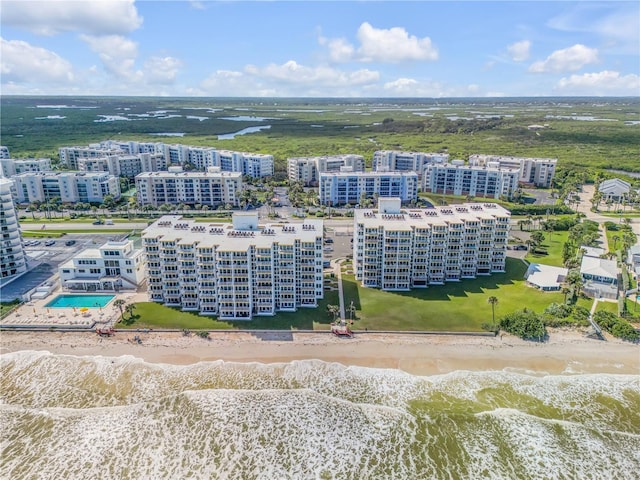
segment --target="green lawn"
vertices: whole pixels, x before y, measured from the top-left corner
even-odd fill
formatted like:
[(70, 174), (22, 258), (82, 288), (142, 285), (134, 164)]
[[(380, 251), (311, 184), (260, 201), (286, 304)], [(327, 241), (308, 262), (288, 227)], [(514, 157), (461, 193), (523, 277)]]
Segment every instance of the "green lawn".
[(0, 303), (0, 318), (4, 318), (4, 316), (13, 310), (15, 307), (21, 303), (18, 301), (14, 301), (12, 302), (6, 302)]
[(496, 306), (496, 319), (512, 311), (526, 307), (541, 313), (551, 302), (563, 302), (564, 298), (562, 293), (542, 292), (526, 286), (523, 277), (527, 267), (521, 260), (507, 258), (507, 273), (450, 283), (440, 286), (431, 286), (426, 289), (415, 289), (409, 292), (387, 292), (375, 289), (361, 287), (356, 281), (353, 275), (342, 275), (346, 306), (353, 300), (357, 310), (356, 329), (387, 330), (480, 331), (482, 323), (491, 322), (492, 318), (491, 305), (486, 302), (490, 296), (496, 296), (499, 302)]
[[(622, 244), (621, 240), (624, 233), (624, 231), (620, 230), (613, 230), (605, 229), (606, 233), (607, 239), (609, 246), (609, 250), (614, 253), (621, 248)], [(619, 237), (616, 242), (613, 238), (614, 236)]]
[[(618, 315), (618, 302), (609, 302), (601, 301), (598, 302), (597, 311), (607, 311)], [(629, 298), (625, 299), (626, 310), (633, 316), (640, 316), (640, 301), (636, 302)]]
[[(103, 229), (96, 225), (93, 229), (86, 228), (80, 228), (76, 229), (70, 228), (58, 228), (47, 231), (44, 231), (39, 228), (35, 230), (30, 230), (26, 227), (22, 226), (23, 236), (58, 236), (58, 237), (67, 233), (70, 234), (122, 234), (131, 232), (131, 229)], [(41, 235), (35, 235), (39, 233)]]
[(41, 238), (59, 238), (65, 235), (65, 232), (53, 231), (22, 231), (22, 237)]
[[(512, 311), (526, 307), (541, 313), (551, 302), (563, 302), (564, 298), (561, 293), (541, 292), (525, 285), (523, 277), (527, 267), (521, 260), (507, 258), (507, 273), (499, 274), (406, 292), (386, 292), (376, 289), (363, 288), (357, 284), (353, 275), (342, 275), (347, 318), (349, 315), (348, 308), (352, 300), (356, 308), (356, 329), (411, 331), (420, 330), (445, 331), (481, 331), (481, 323), (491, 322), (491, 307), (486, 300), (491, 296), (496, 296), (499, 302), (496, 308), (496, 319)], [(327, 330), (332, 319), (327, 312), (327, 304), (338, 305), (337, 291), (325, 291), (325, 297), (316, 309), (301, 309), (293, 313), (279, 313), (272, 317), (256, 317), (250, 321), (220, 321), (213, 317), (206, 317), (150, 302), (136, 303), (135, 320), (131, 325), (118, 324), (118, 328), (209, 329), (230, 329)], [(580, 305), (590, 308), (591, 300), (579, 300)]]
[[(178, 309), (151, 302), (145, 302), (137, 303), (134, 312), (135, 321), (131, 324), (119, 323), (116, 328), (123, 328), (188, 329), (192, 330), (205, 329), (209, 330), (218, 329), (249, 329), (256, 330), (263, 329), (286, 330), (328, 330), (332, 319), (327, 312), (327, 304), (338, 304), (338, 298), (337, 291), (325, 291), (325, 298), (318, 302), (319, 306), (314, 309), (302, 308), (295, 312), (280, 312), (274, 316), (264, 317), (256, 317), (249, 321), (220, 321), (213, 317), (202, 316), (191, 312), (183, 312)], [(125, 318), (129, 317), (125, 313)]]
[(529, 252), (525, 258), (532, 263), (541, 263), (546, 265), (563, 266), (562, 255), (563, 247), (568, 237), (568, 231), (557, 231), (551, 232), (543, 231), (545, 238), (538, 250), (543, 249), (547, 252), (545, 253), (533, 253)]

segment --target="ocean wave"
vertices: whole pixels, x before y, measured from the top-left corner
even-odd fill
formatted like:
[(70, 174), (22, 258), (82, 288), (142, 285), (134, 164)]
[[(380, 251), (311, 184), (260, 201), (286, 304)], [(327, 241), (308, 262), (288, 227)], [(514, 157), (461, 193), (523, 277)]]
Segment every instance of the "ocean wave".
[(620, 478), (640, 469), (640, 390), (637, 376), (605, 374), (539, 375), (533, 372), (494, 371), (488, 372), (461, 371), (422, 377), (395, 370), (345, 366), (311, 359), (278, 364), (207, 362), (183, 366), (148, 363), (134, 357), (86, 357), (35, 352), (15, 352), (0, 357), (0, 433), (1, 441), (0, 477), (5, 478), (342, 478)]

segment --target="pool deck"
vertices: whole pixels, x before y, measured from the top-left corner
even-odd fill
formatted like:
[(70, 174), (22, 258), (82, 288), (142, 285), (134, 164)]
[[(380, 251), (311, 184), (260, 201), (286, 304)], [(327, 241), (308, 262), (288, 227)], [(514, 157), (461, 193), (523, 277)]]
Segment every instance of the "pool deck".
[(82, 330), (110, 327), (114, 325), (120, 316), (120, 310), (114, 306), (115, 299), (123, 299), (127, 303), (147, 301), (147, 294), (131, 292), (118, 293), (102, 292), (93, 294), (116, 295), (104, 308), (90, 308), (82, 312), (80, 308), (69, 308), (47, 307), (46, 304), (50, 302), (58, 295), (70, 294), (72, 293), (62, 291), (59, 287), (44, 299), (33, 300), (23, 304), (0, 321), (0, 328), (20, 329), (41, 328), (66, 328)]

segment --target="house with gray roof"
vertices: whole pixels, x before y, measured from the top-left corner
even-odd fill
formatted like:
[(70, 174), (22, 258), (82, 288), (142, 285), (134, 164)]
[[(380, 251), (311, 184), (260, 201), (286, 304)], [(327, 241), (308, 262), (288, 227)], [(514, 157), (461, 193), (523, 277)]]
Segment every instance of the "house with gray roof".
[(597, 189), (602, 195), (602, 197), (605, 202), (610, 200), (616, 202), (620, 202), (624, 198), (628, 198), (632, 186), (627, 182), (617, 178), (602, 181)]
[(618, 281), (619, 271), (616, 261), (600, 258), (588, 256), (584, 255), (582, 259), (580, 270), (584, 285), (583, 290), (586, 294), (596, 297), (617, 298), (618, 292)]
[(640, 278), (640, 243), (637, 243), (629, 248), (627, 255), (627, 263), (636, 276)]

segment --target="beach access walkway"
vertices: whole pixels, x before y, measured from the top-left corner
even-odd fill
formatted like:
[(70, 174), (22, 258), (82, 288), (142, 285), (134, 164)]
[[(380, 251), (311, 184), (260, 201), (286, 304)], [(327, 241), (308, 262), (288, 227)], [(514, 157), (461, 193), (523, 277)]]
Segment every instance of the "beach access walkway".
[(342, 267), (339, 259), (334, 259), (333, 264), (334, 272), (337, 279), (338, 285), (339, 306), (340, 310), (340, 318), (342, 319), (346, 318), (346, 314), (343, 289), (342, 278)]

